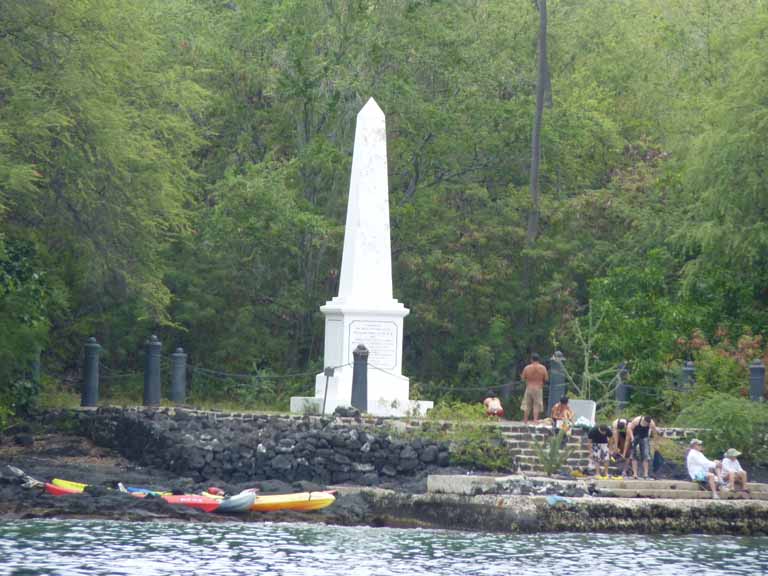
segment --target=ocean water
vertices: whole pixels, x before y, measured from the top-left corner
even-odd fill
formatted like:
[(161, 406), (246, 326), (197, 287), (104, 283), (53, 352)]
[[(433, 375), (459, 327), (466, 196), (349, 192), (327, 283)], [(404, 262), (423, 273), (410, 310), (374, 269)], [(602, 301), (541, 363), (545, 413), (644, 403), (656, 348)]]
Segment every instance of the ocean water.
[(660, 576), (768, 575), (768, 537), (577, 534), (573, 533), (518, 535), (433, 530), (327, 526), (319, 524), (249, 523), (172, 523), (64, 520), (0, 521), (0, 575), (139, 575), (194, 574), (217, 575), (448, 575), (559, 575), (649, 575)]

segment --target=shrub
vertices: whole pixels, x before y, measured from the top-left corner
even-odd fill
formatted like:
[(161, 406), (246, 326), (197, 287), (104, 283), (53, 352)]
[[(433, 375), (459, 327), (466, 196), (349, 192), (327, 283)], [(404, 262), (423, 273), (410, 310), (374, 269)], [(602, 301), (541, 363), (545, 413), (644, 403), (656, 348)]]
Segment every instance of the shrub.
[(451, 442), (451, 462), (456, 465), (492, 471), (509, 470), (512, 465), (512, 457), (509, 449), (499, 428), (493, 425), (487, 425), (471, 422), (463, 422), (454, 426), (450, 436)]
[(753, 402), (743, 398), (721, 393), (714, 393), (701, 401), (687, 407), (680, 413), (675, 421), (676, 426), (700, 428), (706, 429), (699, 434), (704, 443), (704, 451), (709, 457), (721, 459), (725, 450), (732, 447), (742, 452), (745, 459), (754, 463), (768, 463), (768, 406), (762, 403)]
[(479, 403), (448, 402), (440, 403), (428, 413), (428, 420), (448, 420), (455, 423), (448, 430), (442, 427), (426, 426), (426, 432), (431, 438), (450, 441), (451, 447), (451, 464), (484, 470), (509, 470), (512, 465), (512, 456), (499, 427), (489, 423), (483, 406)]

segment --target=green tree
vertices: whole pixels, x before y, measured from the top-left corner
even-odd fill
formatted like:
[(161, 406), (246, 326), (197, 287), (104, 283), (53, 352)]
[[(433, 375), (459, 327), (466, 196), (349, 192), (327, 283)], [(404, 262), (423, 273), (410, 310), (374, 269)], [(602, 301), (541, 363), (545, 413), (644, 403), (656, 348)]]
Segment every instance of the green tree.
[(68, 290), (68, 309), (52, 320), (53, 329), (71, 356), (85, 333), (113, 332), (102, 328), (115, 322), (123, 310), (130, 311), (131, 321), (168, 322), (166, 309), (172, 296), (163, 282), (165, 264), (161, 253), (170, 240), (188, 230), (188, 187), (195, 179), (188, 160), (202, 141), (193, 117), (203, 109), (205, 92), (188, 76), (186, 67), (175, 59), (174, 47), (169, 46), (163, 2), (142, 3), (34, 0), (5, 2), (0, 19), (0, 178), (8, 234), (36, 243), (41, 254), (51, 254), (49, 273)]

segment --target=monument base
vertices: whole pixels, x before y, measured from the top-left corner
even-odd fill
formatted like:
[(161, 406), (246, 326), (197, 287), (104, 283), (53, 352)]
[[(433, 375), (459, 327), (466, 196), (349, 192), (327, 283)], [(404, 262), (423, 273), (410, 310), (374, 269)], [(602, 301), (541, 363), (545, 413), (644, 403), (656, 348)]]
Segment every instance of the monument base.
[[(371, 415), (386, 417), (423, 416), (433, 407), (433, 402), (409, 400), (409, 378), (369, 368), (368, 372), (367, 407), (361, 411)], [(293, 413), (314, 414), (321, 414), (325, 403), (325, 414), (332, 414), (337, 406), (351, 406), (352, 379), (353, 366), (345, 366), (335, 370), (333, 377), (327, 377), (321, 373), (316, 376), (314, 397), (291, 397), (289, 410)], [(328, 383), (328, 390), (326, 395), (326, 378)]]

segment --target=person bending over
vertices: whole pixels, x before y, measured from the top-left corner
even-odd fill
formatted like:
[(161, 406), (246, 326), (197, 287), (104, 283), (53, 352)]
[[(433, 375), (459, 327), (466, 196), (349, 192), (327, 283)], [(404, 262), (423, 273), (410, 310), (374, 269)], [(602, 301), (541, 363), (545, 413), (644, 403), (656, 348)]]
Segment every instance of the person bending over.
[(624, 418), (618, 418), (611, 424), (612, 434), (611, 439), (609, 444), (609, 448), (612, 456), (623, 459), (623, 467), (621, 475), (626, 476), (629, 465), (631, 442), (627, 442), (627, 429), (629, 422)]
[(632, 459), (633, 477), (637, 479), (638, 473), (638, 461), (642, 463), (643, 469), (643, 479), (649, 479), (649, 471), (651, 455), (651, 449), (650, 442), (652, 433), (659, 434), (657, 429), (655, 423), (649, 415), (635, 417), (627, 426), (627, 441), (631, 443), (632, 453)]
[(610, 456), (609, 445), (609, 440), (611, 436), (611, 428), (605, 424), (601, 424), (591, 428), (588, 433), (588, 438), (591, 444), (591, 454), (590, 458), (593, 463), (597, 475), (599, 475), (601, 464), (604, 468), (604, 476), (609, 477), (609, 471)]

